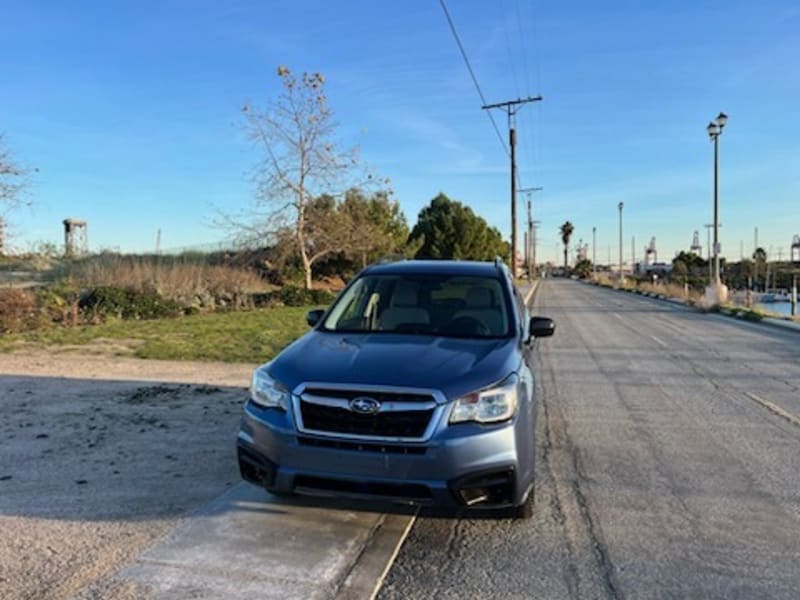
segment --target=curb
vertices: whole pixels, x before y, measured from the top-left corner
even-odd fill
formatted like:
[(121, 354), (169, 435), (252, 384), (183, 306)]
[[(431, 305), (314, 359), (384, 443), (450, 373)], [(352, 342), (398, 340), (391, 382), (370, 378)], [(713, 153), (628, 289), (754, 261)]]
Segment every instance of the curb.
[(385, 578), (398, 554), (416, 519), (416, 513), (410, 517), (404, 515), (386, 514), (363, 549), (359, 557), (336, 595), (337, 600), (360, 600), (364, 599), (373, 600), (381, 588)]
[(527, 307), (528, 305), (535, 294), (538, 288), (539, 284), (541, 280), (537, 279), (530, 286), (527, 291), (523, 292), (523, 297), (524, 303)]

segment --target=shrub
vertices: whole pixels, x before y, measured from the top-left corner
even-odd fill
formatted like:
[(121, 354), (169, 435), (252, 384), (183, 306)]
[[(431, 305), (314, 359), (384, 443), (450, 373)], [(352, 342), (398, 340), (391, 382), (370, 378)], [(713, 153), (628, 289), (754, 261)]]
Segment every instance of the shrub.
[(310, 304), (321, 305), (327, 305), (333, 302), (336, 296), (337, 295), (329, 290), (323, 289), (315, 289), (311, 290), (311, 294), (310, 298), (311, 300)]
[(319, 289), (306, 290), (306, 289), (291, 285), (286, 285), (277, 292), (278, 300), (286, 306), (328, 305), (335, 299), (335, 294), (329, 290)]
[(101, 286), (92, 289), (80, 299), (80, 307), (87, 315), (99, 318), (115, 317), (125, 319), (151, 319), (155, 318), (177, 316), (183, 313), (181, 305), (174, 301), (166, 299), (153, 290), (144, 290), (124, 289), (112, 286)]
[(15, 288), (0, 289), (0, 334), (21, 332), (36, 325), (38, 315), (35, 295), (27, 290)]
[(285, 285), (279, 292), (279, 298), (282, 303), (287, 306), (303, 306), (308, 304), (310, 299), (310, 292), (302, 288), (291, 285)]
[(77, 325), (79, 318), (79, 305), (80, 293), (78, 289), (65, 281), (54, 286), (38, 288), (36, 292), (41, 320), (48, 324), (52, 323), (68, 325)]

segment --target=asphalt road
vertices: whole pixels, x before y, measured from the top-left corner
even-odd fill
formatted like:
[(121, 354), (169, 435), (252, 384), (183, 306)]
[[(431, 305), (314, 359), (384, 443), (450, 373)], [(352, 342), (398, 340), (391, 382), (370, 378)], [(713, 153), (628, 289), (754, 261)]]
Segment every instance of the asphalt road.
[(667, 303), (564, 280), (548, 280), (537, 294), (533, 313), (553, 317), (558, 324), (554, 338), (538, 341), (534, 350), (539, 398), (536, 515), (528, 522), (482, 519), (418, 518), (380, 593), (380, 598), (800, 598), (800, 338), (798, 334), (690, 311)]

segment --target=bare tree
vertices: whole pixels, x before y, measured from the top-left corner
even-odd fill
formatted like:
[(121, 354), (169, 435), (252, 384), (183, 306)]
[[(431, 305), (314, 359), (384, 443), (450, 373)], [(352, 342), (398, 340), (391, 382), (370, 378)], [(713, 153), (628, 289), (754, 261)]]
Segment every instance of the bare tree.
[(302, 264), (307, 290), (312, 286), (312, 269), (315, 263), (329, 254), (343, 250), (348, 238), (347, 224), (334, 217), (340, 213), (330, 209), (330, 201), (353, 185), (353, 174), (360, 171), (356, 148), (342, 149), (335, 138), (337, 124), (329, 107), (324, 89), (325, 78), (319, 73), (304, 73), (298, 78), (287, 67), (281, 66), (276, 70), (282, 86), (281, 93), (262, 110), (249, 105), (243, 106), (247, 134), (263, 151), (264, 155), (255, 172), (257, 186), (256, 203), (258, 222), (247, 226), (250, 233), (285, 243), (287, 230), (292, 233), (289, 237)]
[(27, 184), (28, 171), (14, 162), (10, 152), (5, 145), (2, 134), (0, 134), (0, 254), (4, 254), (7, 238), (7, 225), (6, 214), (26, 203), (24, 197), (24, 190)]
[(2, 134), (0, 134), (0, 216), (5, 212), (16, 208), (25, 203), (23, 199), (23, 191), (27, 182), (28, 171), (15, 163), (11, 154), (4, 142)]

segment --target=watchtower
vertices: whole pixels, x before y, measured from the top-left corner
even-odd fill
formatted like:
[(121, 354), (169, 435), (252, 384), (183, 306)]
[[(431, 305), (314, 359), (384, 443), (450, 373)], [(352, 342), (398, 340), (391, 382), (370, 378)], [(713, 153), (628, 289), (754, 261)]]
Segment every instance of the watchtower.
[(72, 218), (68, 218), (63, 221), (65, 238), (65, 257), (72, 257), (82, 256), (88, 253), (87, 221)]
[(689, 251), (699, 256), (702, 256), (702, 247), (700, 243), (699, 231), (695, 230), (693, 233), (692, 243)]

